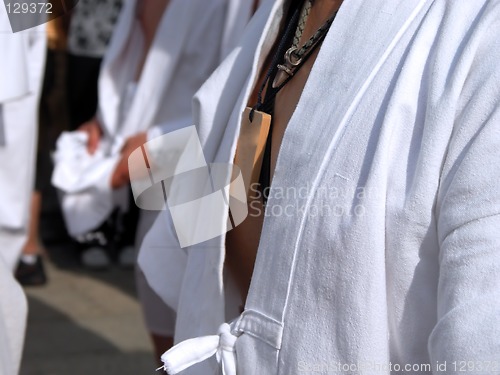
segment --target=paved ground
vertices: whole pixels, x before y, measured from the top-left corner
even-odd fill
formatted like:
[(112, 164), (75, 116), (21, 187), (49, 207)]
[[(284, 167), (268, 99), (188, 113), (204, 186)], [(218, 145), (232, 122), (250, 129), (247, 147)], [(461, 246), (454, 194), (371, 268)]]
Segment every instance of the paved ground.
[(74, 251), (69, 245), (47, 245), (50, 259), (45, 264), (50, 279), (47, 286), (26, 288), (30, 310), (24, 356), (20, 375), (116, 375), (143, 375), (154, 374), (156, 366), (148, 336), (145, 331), (139, 306), (134, 291), (133, 271), (114, 267), (108, 271), (92, 272), (83, 270), (79, 265)]

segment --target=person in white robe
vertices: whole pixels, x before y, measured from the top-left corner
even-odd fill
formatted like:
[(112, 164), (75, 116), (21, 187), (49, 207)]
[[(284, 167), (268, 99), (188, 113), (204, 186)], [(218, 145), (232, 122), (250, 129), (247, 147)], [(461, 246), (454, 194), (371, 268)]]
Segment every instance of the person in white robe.
[[(130, 152), (164, 133), (192, 125), (191, 106), (192, 98), (198, 89), (218, 65), (232, 38), (226, 25), (229, 9), (238, 15), (244, 1), (166, 0), (162, 2), (166, 7), (155, 31), (153, 40), (148, 41), (147, 34), (151, 32), (152, 22), (145, 21), (141, 24), (141, 13), (155, 19), (158, 15), (156, 0), (146, 1), (126, 0), (121, 13), (108, 50), (104, 58), (99, 81), (99, 109), (95, 120), (85, 126), (87, 132), (75, 132), (63, 134), (59, 140), (53, 182), (63, 193), (63, 209), (68, 229), (74, 237), (96, 228), (118, 204), (126, 209), (127, 198), (123, 203), (122, 194), (129, 182), (128, 169), (128, 159)], [(140, 270), (136, 271), (137, 288), (142, 303), (146, 324), (153, 337), (157, 352), (161, 353), (172, 343), (175, 315), (149, 287)], [(157, 211), (141, 210), (136, 241), (138, 247), (157, 215)], [(142, 57), (138, 51), (147, 51)]]
[[(167, 305), (176, 312), (178, 297), (181, 287), (181, 281), (184, 276), (187, 258), (185, 253), (178, 250), (176, 235), (170, 231), (172, 226), (170, 215), (165, 211), (161, 211), (150, 227), (141, 244), (138, 259), (138, 266), (142, 271), (148, 284), (155, 293)], [(238, 46), (239, 40), (244, 33), (248, 23), (262, 1), (256, 0), (250, 1), (244, 0), (229, 0), (222, 42), (221, 57), (221, 62)], [(241, 307), (241, 299), (230, 279), (225, 291), (226, 296), (231, 302), (227, 304), (227, 316), (236, 316)], [(150, 147), (150, 155), (154, 155), (156, 151)], [(174, 246), (169, 243), (174, 239)]]
[(18, 374), (22, 352), (26, 322), (27, 304), (25, 295), (13, 276), (13, 271), (26, 240), (28, 232), (30, 194), (33, 184), (37, 129), (37, 109), (41, 88), (45, 57), (45, 29), (43, 25), (13, 34), (5, 6), (0, 5), (0, 49), (5, 54), (0, 61), (0, 189), (1, 196), (0, 203), (0, 375), (13, 375)]
[[(497, 181), (500, 174), (500, 42), (500, 0), (459, 1), (433, 0), (344, 0), (326, 36), (284, 132), (275, 167), (253, 274), (243, 313), (229, 325), (224, 324), (223, 268), (225, 255), (225, 236), (177, 251), (187, 252), (186, 271), (180, 278), (180, 293), (172, 297), (177, 305), (176, 346), (162, 357), (168, 374), (210, 374), (220, 360), (224, 374), (360, 373), (460, 373), (469, 364), (471, 373), (497, 373), (500, 360), (500, 188)], [(288, 1), (265, 2), (236, 49), (200, 90), (195, 99), (195, 119), (207, 162), (229, 163), (234, 160), (243, 112), (279, 36)], [(172, 247), (176, 240), (171, 222), (165, 222), (164, 233)], [(228, 217), (219, 218), (222, 234)], [(316, 0), (312, 9), (328, 2)], [(215, 354), (214, 358), (191, 367)]]

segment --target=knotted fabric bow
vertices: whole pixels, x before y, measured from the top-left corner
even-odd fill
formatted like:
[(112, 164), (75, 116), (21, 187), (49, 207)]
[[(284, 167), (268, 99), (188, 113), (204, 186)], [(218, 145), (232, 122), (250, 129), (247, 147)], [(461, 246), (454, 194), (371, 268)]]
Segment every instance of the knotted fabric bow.
[(222, 371), (223, 375), (236, 375), (236, 363), (235, 344), (238, 337), (231, 333), (231, 328), (229, 324), (225, 323), (219, 327), (218, 335), (205, 336), (186, 340), (178, 344), (162, 355), (161, 359), (164, 365), (158, 369), (163, 369), (170, 375), (174, 375), (215, 355), (218, 363), (222, 365)]

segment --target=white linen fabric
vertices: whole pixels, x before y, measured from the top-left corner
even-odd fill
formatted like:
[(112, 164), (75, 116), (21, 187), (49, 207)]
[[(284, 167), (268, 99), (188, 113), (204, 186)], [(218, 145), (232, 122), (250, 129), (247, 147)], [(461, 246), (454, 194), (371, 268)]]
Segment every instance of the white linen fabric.
[[(99, 226), (111, 212), (114, 205), (109, 181), (120, 155), (120, 150), (126, 138), (137, 133), (150, 130), (157, 125), (162, 132), (175, 130), (191, 124), (191, 114), (190, 99), (215, 68), (219, 60), (221, 36), (223, 32), (226, 4), (225, 0), (206, 1), (200, 0), (172, 0), (164, 14), (144, 66), (130, 105), (123, 105), (128, 87), (134, 80), (143, 47), (142, 31), (136, 15), (137, 0), (126, 0), (118, 21), (108, 50), (104, 58), (99, 81), (99, 107), (97, 117), (104, 131), (104, 136), (95, 155), (89, 155), (85, 150), (86, 138), (78, 131), (61, 135), (55, 155), (55, 168), (52, 181), (63, 193), (63, 210), (69, 232), (74, 236), (87, 232)], [(127, 115), (123, 116), (123, 110), (127, 110)]]
[(0, 60), (0, 179), (2, 199), (0, 201), (0, 251), (9, 267), (13, 269), (26, 239), (30, 199), (33, 186), (37, 134), (38, 102), (41, 93), (42, 77), (44, 69), (46, 41), (44, 25), (13, 34), (4, 6), (0, 11), (0, 49), (6, 53), (5, 58)]
[[(354, 374), (397, 373), (397, 365), (406, 373), (422, 374), (428, 364), (434, 373), (440, 373), (437, 365), (447, 363), (447, 374), (461, 373), (453, 364), (469, 360), (477, 363), (470, 373), (494, 373), (500, 361), (500, 235), (500, 188), (497, 183), (500, 172), (500, 70), (497, 63), (500, 58), (500, 0), (434, 0), (345, 0), (326, 38), (284, 136), (272, 184), (253, 277), (244, 312), (232, 323), (238, 374), (292, 374), (303, 372), (342, 374), (348, 365)], [(276, 37), (283, 12), (283, 0), (264, 3), (238, 47), (200, 90), (195, 100), (195, 117), (208, 163), (233, 161), (241, 116), (262, 63)], [(224, 237), (182, 250), (188, 254), (177, 307), (176, 342), (201, 335), (214, 335), (224, 319), (223, 277)], [(216, 362), (209, 361), (185, 370), (182, 374), (211, 373)], [(165, 222), (164, 233), (173, 236), (168, 243), (175, 244), (174, 232)], [(181, 369), (178, 355), (164, 358)], [(183, 357), (183, 362), (195, 363), (198, 359)], [(221, 228), (225, 226), (226, 217), (220, 218)]]
[(0, 375), (13, 375), (18, 374), (23, 346), (27, 312), (27, 303), (24, 293), (12, 274), (27, 237), (29, 204), (33, 185), (37, 130), (38, 100), (40, 95), (44, 68), (46, 43), (45, 26), (40, 26), (13, 34), (9, 22), (5, 7), (0, 5), (0, 49), (5, 54), (0, 61), (0, 188), (1, 195), (0, 204)]
[(23, 45), (23, 34), (13, 34), (5, 8), (0, 9), (0, 25), (1, 29), (0, 40), (0, 45), (2, 49), (10, 59), (1, 59), (0, 68), (3, 73), (0, 77), (0, 104), (10, 100), (27, 95), (29, 92), (29, 87), (28, 70), (26, 58), (26, 51)]
[(235, 47), (239, 41), (249, 21), (253, 14), (254, 0), (229, 0), (224, 32), (223, 36), (221, 52), (221, 61), (224, 60)]
[[(176, 315), (174, 310), (164, 303), (158, 295), (152, 289), (148, 283), (145, 276), (139, 267), (135, 267), (135, 284), (138, 297), (141, 304), (144, 321), (148, 331), (156, 335), (170, 338), (174, 336)], [(140, 219), (136, 230), (135, 247), (137, 252), (140, 248), (144, 237), (153, 224), (158, 215), (157, 212), (140, 210)]]

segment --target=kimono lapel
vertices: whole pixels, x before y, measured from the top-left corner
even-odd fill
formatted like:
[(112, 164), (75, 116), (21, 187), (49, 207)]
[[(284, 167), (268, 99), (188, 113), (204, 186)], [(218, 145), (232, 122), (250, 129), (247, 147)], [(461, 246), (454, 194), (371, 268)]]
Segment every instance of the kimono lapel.
[[(257, 76), (260, 71), (277, 35), (283, 11), (283, 0), (269, 0), (263, 1), (258, 11), (248, 25), (242, 37), (236, 47), (218, 69), (207, 81), (194, 97), (194, 116), (207, 161), (217, 161), (226, 162), (234, 159), (235, 152), (241, 118)], [(263, 37), (270, 34), (269, 38)]]
[(223, 58), (228, 55), (232, 48), (237, 44), (238, 40), (247, 24), (246, 20), (249, 20), (252, 12), (253, 2), (248, 0), (229, 0), (224, 33), (222, 42), (221, 57)]
[(142, 34), (139, 31), (138, 22), (136, 18), (137, 0), (127, 0), (122, 9), (111, 40), (104, 58), (99, 78), (99, 92), (100, 96), (99, 103), (98, 114), (101, 124), (109, 135), (114, 136), (118, 128), (119, 114), (120, 105), (126, 84), (135, 72), (141, 53), (143, 46)]
[(147, 130), (155, 120), (155, 116), (165, 97), (165, 91), (169, 86), (175, 73), (175, 69), (181, 57), (189, 33), (195, 21), (190, 14), (194, 11), (184, 5), (182, 0), (173, 0), (165, 11), (143, 68), (138, 87), (132, 106), (121, 131), (124, 136)]

